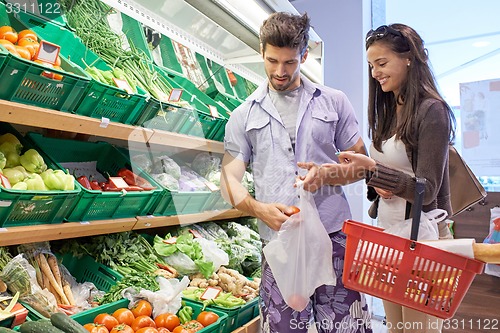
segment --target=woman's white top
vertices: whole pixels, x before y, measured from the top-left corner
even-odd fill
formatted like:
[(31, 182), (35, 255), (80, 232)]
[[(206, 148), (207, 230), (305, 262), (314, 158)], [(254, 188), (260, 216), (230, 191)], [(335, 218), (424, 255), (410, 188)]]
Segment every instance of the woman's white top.
[[(382, 143), (382, 152), (377, 151), (373, 146), (373, 143), (370, 147), (370, 156), (379, 163), (408, 174), (414, 176), (413, 170), (407, 155), (404, 143), (400, 140), (396, 140), (395, 135)], [(406, 200), (395, 195), (388, 199), (384, 199), (380, 197), (378, 208), (378, 225), (383, 228), (387, 228), (395, 223), (400, 222), (405, 220)]]

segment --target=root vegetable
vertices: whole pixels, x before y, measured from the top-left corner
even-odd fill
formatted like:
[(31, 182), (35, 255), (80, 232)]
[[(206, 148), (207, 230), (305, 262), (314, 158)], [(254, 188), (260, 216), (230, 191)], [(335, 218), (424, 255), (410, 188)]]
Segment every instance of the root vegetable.
[(70, 305), (69, 301), (66, 296), (62, 288), (58, 283), (54, 276), (48, 263), (46, 258), (45, 258), (44, 254), (41, 253), (37, 256), (39, 257), (40, 265), (41, 270), (51, 285), (55, 290), (57, 294), (61, 297), (62, 303), (66, 305)]

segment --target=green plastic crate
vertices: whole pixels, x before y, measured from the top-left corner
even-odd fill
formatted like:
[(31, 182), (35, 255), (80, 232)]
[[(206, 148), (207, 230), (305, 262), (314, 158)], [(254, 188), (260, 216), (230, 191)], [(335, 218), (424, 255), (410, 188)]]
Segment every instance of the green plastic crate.
[[(28, 60), (10, 54), (5, 59), (0, 71), (0, 80), (2, 87), (0, 91), (0, 98), (3, 99), (67, 112), (71, 112), (76, 109), (81, 98), (85, 93), (90, 81), (90, 77), (77, 66), (61, 55), (61, 66), (62, 70), (51, 69), (50, 72), (56, 73), (62, 75), (62, 80), (56, 80), (40, 75), (48, 69), (43, 66), (32, 61)], [(5, 3), (0, 3), (0, 25), (9, 25), (18, 31), (27, 28), (12, 13), (8, 13)]]
[[(227, 325), (222, 333), (230, 333), (249, 322), (258, 315), (259, 311), (259, 302), (260, 298), (256, 296), (256, 298), (248, 302), (244, 305), (230, 308), (226, 308), (217, 306), (207, 306), (206, 309), (207, 310), (216, 312), (217, 311), (227, 314)], [(199, 306), (203, 306), (203, 303), (183, 298), (187, 303), (188, 301), (192, 304), (198, 304)]]
[(213, 98), (217, 95), (220, 94), (235, 98), (236, 94), (230, 82), (227, 72), (223, 66), (209, 59), (207, 59), (200, 54), (196, 53), (196, 59), (200, 65), (206, 80), (209, 84), (209, 88), (205, 92), (209, 97)]
[[(212, 197), (212, 192), (208, 191), (185, 192), (177, 191), (171, 191), (159, 183), (155, 183), (162, 189), (162, 192), (150, 209), (147, 215), (162, 216), (167, 216), (189, 214), (199, 213), (204, 211), (208, 200)], [(155, 156), (150, 154), (150, 152), (144, 152), (136, 150), (123, 149), (119, 149), (119, 151), (126, 159), (130, 160), (134, 159), (130, 156), (135, 156), (145, 154), (146, 156), (150, 155), (152, 160)], [(139, 168), (136, 170), (142, 173), (144, 171)]]
[[(67, 214), (73, 209), (79, 199), (80, 191), (75, 180), (75, 189), (70, 191), (35, 191), (8, 189), (0, 186), (0, 227), (8, 227), (32, 225), (49, 224), (62, 223)], [(0, 134), (11, 133), (15, 135), (23, 145), (22, 153), (31, 148), (36, 148), (29, 141), (24, 139), (13, 127), (5, 123), (0, 123)], [(58, 166), (45, 157), (40, 149), (36, 150), (43, 156), (48, 168), (58, 169)]]
[(210, 198), (208, 199), (204, 208), (205, 211), (220, 210), (226, 210), (232, 208), (230, 204), (225, 201), (221, 194), (220, 190), (211, 193)]
[[(151, 183), (156, 189), (148, 191), (109, 192), (94, 190), (89, 190), (76, 183), (81, 190), (79, 202), (66, 218), (70, 221), (80, 221), (123, 218), (145, 215), (163, 191), (156, 182), (146, 174), (142, 174), (141, 176)], [(116, 175), (118, 170), (124, 166), (132, 170), (137, 170), (119, 150), (107, 142), (88, 142), (73, 140), (50, 138), (45, 137), (37, 133), (28, 133), (27, 135), (34, 144), (42, 149), (52, 161), (60, 166), (61, 163), (97, 161), (97, 169), (103, 175)]]
[(148, 101), (146, 106), (139, 118), (136, 124), (143, 127), (184, 134), (189, 134), (181, 131), (187, 119), (193, 114), (193, 110), (186, 109), (169, 103), (163, 103), (154, 98), (150, 98)]
[(247, 86), (246, 79), (245, 79), (241, 76), (233, 72), (237, 80), (234, 89), (238, 98), (241, 100), (245, 100), (249, 95), (248, 91), (247, 90)]
[[(74, 113), (81, 115), (100, 119), (104, 117), (112, 121), (128, 124), (134, 124), (137, 120), (146, 106), (148, 96), (146, 92), (138, 87), (138, 94), (130, 94), (119, 88), (114, 86), (99, 82), (87, 76), (89, 80), (88, 86), (84, 93), (78, 101)], [(60, 53), (63, 56), (71, 60), (82, 68), (92, 65), (101, 70), (110, 70), (111, 66), (107, 65), (99, 56), (87, 48), (81, 39), (71, 31), (61, 26), (45, 21), (40, 18), (27, 13), (19, 13), (19, 18), (22, 22), (36, 33), (41, 38), (61, 46)]]
[[(106, 292), (120, 280), (124, 277), (122, 275), (108, 267), (95, 261), (91, 256), (87, 255), (78, 258), (69, 253), (62, 256), (55, 254), (61, 262), (78, 283), (91, 282), (95, 285), (97, 289)], [(29, 304), (23, 303), (23, 304), (28, 310), (28, 319), (34, 321), (47, 318), (38, 311), (31, 307)], [(73, 318), (78, 317), (84, 317), (91, 316), (95, 317), (97, 311), (106, 305), (101, 306), (80, 312), (72, 316)]]
[(63, 255), (61, 262), (68, 270), (78, 283), (88, 282), (92, 282), (96, 287), (98, 289), (106, 292), (120, 280), (124, 277), (122, 275), (108, 267), (95, 261), (95, 259), (88, 255), (78, 258), (69, 253)]
[[(161, 67), (155, 66), (157, 72), (161, 75), (175, 88), (183, 89), (182, 99), (188, 101), (194, 108), (192, 113), (177, 131), (178, 133), (201, 137), (212, 140), (222, 141), (224, 134), (225, 125), (228, 119), (223, 114), (227, 114), (227, 110), (196, 88), (192, 82), (182, 77), (170, 73)], [(216, 107), (220, 117), (216, 118), (212, 117), (209, 110), (208, 105), (212, 105)]]
[[(105, 313), (112, 314), (116, 310), (120, 308), (128, 308), (130, 300), (126, 299), (123, 299), (118, 301), (100, 306), (94, 309), (80, 313), (70, 316), (82, 325), (93, 322), (94, 318), (100, 313)], [(223, 312), (213, 309), (215, 310), (210, 310), (217, 314), (220, 318), (216, 322), (204, 328), (197, 332), (204, 333), (223, 333), (227, 331), (226, 327), (227, 325), (227, 315)], [(202, 311), (202, 307), (197, 303), (185, 301), (185, 305), (193, 307), (193, 319)]]

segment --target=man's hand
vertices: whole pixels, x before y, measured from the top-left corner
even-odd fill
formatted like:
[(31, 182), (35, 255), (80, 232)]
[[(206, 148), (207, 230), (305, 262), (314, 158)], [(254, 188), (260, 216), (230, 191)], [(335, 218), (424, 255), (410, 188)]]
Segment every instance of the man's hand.
[(295, 213), (297, 208), (278, 203), (260, 203), (259, 201), (256, 217), (263, 221), (267, 225), (273, 230), (278, 231), (280, 230), (281, 226), (289, 217), (291, 215)]

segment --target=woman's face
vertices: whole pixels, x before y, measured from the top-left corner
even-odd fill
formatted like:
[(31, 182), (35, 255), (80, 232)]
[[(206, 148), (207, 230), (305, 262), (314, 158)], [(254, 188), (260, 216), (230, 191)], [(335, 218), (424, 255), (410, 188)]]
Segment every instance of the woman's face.
[(406, 80), (410, 64), (409, 59), (400, 57), (397, 53), (393, 52), (390, 48), (383, 43), (379, 42), (375, 42), (367, 49), (367, 60), (371, 70), (371, 74), (374, 79), (378, 81), (381, 86), (381, 89), (385, 92), (392, 92), (397, 95), (401, 87)]

